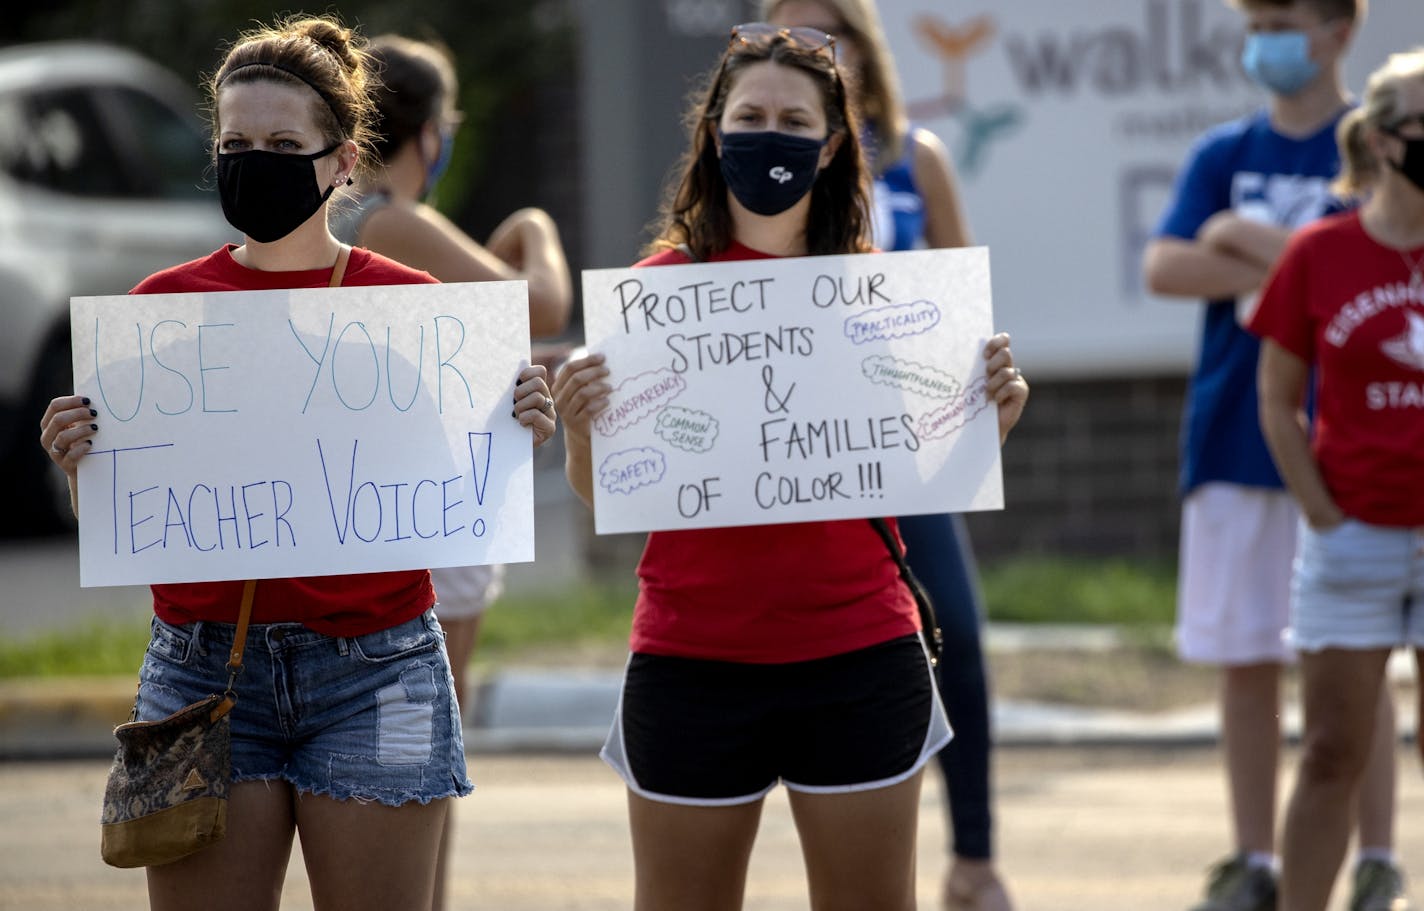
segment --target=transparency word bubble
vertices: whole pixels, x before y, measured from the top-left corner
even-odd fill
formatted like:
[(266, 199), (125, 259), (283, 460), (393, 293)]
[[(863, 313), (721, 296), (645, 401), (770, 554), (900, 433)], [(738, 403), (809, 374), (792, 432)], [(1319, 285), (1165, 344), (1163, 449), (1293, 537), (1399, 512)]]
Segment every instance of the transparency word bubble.
[(687, 384), (682, 376), (667, 368), (660, 369), (636, 375), (620, 383), (610, 396), (610, 405), (594, 419), (595, 429), (604, 436), (611, 436), (636, 424), (657, 411), (686, 390)]

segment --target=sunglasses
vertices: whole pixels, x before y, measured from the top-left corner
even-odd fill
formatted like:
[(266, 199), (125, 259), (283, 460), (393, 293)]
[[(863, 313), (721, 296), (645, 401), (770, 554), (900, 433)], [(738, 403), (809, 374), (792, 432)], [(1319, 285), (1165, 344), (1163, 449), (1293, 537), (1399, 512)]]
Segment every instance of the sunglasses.
[(1398, 136), (1402, 128), (1412, 124), (1420, 130), (1424, 132), (1424, 112), (1408, 115), (1398, 118), (1393, 121), (1385, 128), (1385, 132), (1392, 135)]
[(732, 46), (739, 43), (750, 46), (756, 44), (770, 44), (775, 38), (780, 37), (793, 46), (813, 52), (827, 50), (833, 61), (837, 59), (836, 40), (834, 36), (820, 30), (802, 26), (788, 27), (780, 27), (764, 22), (752, 22), (734, 26), (731, 30), (728, 44)]

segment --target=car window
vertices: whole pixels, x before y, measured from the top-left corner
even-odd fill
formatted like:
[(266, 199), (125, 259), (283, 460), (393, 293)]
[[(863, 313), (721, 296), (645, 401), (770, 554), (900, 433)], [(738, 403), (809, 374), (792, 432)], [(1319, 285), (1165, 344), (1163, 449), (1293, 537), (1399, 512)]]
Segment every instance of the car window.
[(120, 163), (110, 149), (94, 107), (87, 93), (81, 89), (58, 89), (0, 98), (0, 166), (16, 180), (66, 194), (90, 197), (119, 197), (134, 195), (134, 186), (125, 177)]
[(124, 147), (131, 164), (132, 175), (146, 195), (170, 198), (191, 198), (205, 194), (204, 182), (209, 163), (206, 138), (196, 118), (187, 118), (152, 95), (127, 87), (104, 87), (96, 92), (101, 107), (107, 115), (106, 121)]

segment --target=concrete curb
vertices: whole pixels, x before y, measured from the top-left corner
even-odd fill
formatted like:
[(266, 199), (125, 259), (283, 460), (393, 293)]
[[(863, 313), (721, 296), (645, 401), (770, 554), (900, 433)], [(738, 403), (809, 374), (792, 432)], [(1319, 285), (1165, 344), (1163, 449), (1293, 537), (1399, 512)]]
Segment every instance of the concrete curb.
[[(596, 752), (602, 744), (618, 701), (622, 670), (507, 668), (479, 682), (464, 728), (467, 750), (473, 754)], [(108, 757), (114, 752), (113, 726), (128, 719), (135, 693), (134, 677), (0, 679), (0, 760)], [(994, 738), (1000, 746), (1090, 746), (1094, 745), (1195, 746), (1215, 744), (1219, 735), (1217, 712), (1212, 703), (1154, 714), (1076, 705), (998, 700), (993, 707)], [(1123, 646), (1124, 638), (1111, 629), (1073, 627), (1032, 629), (990, 626), (986, 646), (991, 652), (1040, 648), (1101, 653)], [(1390, 664), (1390, 677), (1397, 681), (1413, 680), (1413, 665), (1408, 654), (1399, 650)], [(1398, 714), (1401, 736), (1413, 736), (1416, 710), (1411, 700), (1401, 703)], [(1299, 737), (1299, 711), (1288, 709), (1284, 725), (1287, 737)]]

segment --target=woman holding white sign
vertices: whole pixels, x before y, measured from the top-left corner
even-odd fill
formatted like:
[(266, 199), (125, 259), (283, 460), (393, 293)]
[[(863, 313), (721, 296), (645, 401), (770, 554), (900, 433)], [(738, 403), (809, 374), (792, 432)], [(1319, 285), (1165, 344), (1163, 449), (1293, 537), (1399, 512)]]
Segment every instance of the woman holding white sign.
[[(892, 555), (869, 521), (855, 520), (652, 533), (639, 568), (640, 586), (622, 700), (604, 755), (628, 783), (638, 908), (739, 909), (763, 798), (779, 781), (786, 783), (804, 850), (813, 908), (913, 909), (915, 839), (922, 768), (950, 736), (919, 632), (916, 606)], [(727, 49), (690, 117), (691, 144), (647, 266), (870, 252), (867, 186), (857, 127), (834, 56), (834, 39), (823, 32), (755, 23), (734, 29)], [(610, 403), (609, 369), (596, 353), (565, 364), (555, 383), (555, 399), (566, 420), (567, 476), (582, 499), (593, 505), (590, 423)], [(997, 335), (985, 347), (988, 395), (997, 403), (1001, 441), (1021, 415), (1029, 389), (1012, 364), (1007, 335)]]
[[(233, 646), (240, 601), (250, 598), (252, 619), (231, 717), (231, 780), (226, 837), (184, 858), (147, 869), (151, 908), (270, 909), (278, 904), (294, 835), (299, 835), (316, 907), (424, 911), (430, 907), (439, 839), (450, 798), (469, 792), (459, 718), (428, 570), (349, 575), (260, 580), (253, 588), (242, 581), (154, 585), (153, 634), (142, 669), (135, 710), (138, 721), (159, 719), (208, 694), (229, 677), (224, 665)], [(246, 34), (232, 47), (208, 85), (214, 124), (215, 165), (224, 212), (245, 242), (148, 277), (133, 293), (258, 290), (432, 283), (430, 275), (338, 242), (327, 227), (328, 198), (349, 181), (369, 140), (368, 68), (362, 40), (331, 18), (294, 20)], [(41, 443), (68, 475), (77, 515), (77, 467), (102, 431), (87, 397), (55, 398), (42, 419)], [(555, 428), (542, 366), (518, 371), (511, 395), (519, 422), (542, 444)]]
[[(908, 564), (929, 593), (943, 637), (944, 653), (937, 667), (941, 696), (956, 737), (936, 756), (944, 778), (950, 833), (951, 862), (943, 886), (943, 904), (948, 911), (1009, 911), (1013, 906), (993, 861), (990, 704), (981, 630), (983, 613), (976, 566), (966, 523), (960, 514), (922, 514), (898, 518)], [(811, 27), (836, 36), (840, 68), (849, 72), (854, 105), (864, 119), (862, 139), (872, 176), (872, 240), (883, 250), (962, 247), (971, 243), (952, 166), (943, 143), (931, 131), (913, 126), (907, 118), (894, 63), (874, 0), (762, 0), (763, 18), (777, 25)]]

